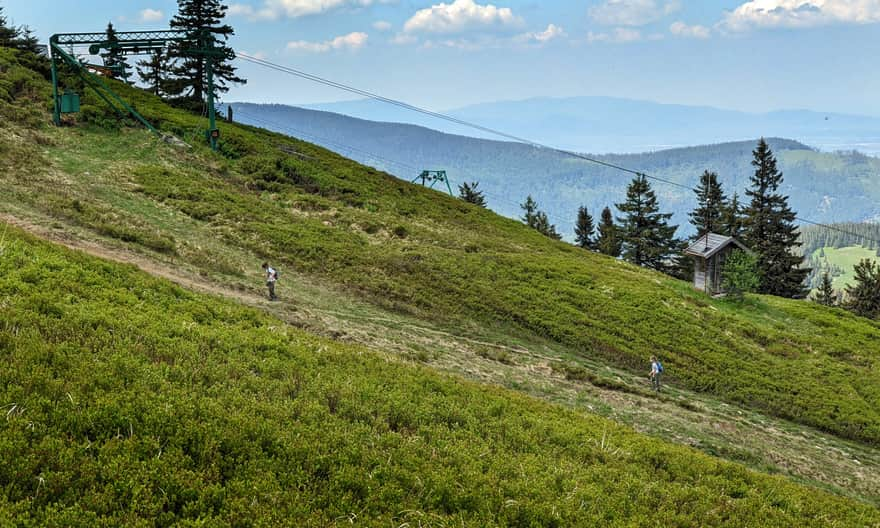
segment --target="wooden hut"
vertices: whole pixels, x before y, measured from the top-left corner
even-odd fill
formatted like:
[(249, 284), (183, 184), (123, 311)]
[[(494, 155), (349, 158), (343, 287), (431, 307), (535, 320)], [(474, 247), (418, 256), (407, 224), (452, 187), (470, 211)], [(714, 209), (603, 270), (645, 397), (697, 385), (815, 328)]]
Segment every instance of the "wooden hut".
[(694, 288), (713, 295), (723, 293), (722, 280), (722, 272), (724, 264), (732, 251), (738, 249), (749, 251), (743, 244), (734, 238), (713, 233), (709, 233), (700, 238), (685, 250), (685, 254), (693, 257), (695, 262), (694, 271)]

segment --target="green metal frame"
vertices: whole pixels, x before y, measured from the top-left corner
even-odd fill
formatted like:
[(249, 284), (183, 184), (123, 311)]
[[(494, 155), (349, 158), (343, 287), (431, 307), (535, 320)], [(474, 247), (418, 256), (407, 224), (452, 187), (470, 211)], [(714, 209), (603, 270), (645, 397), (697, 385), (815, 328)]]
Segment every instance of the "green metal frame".
[(175, 30), (128, 32), (118, 32), (114, 41), (108, 41), (106, 33), (73, 33), (55, 34), (50, 39), (51, 69), (54, 107), (53, 118), (56, 125), (61, 125), (61, 97), (59, 93), (58, 64), (59, 60), (69, 65), (83, 81), (85, 85), (95, 91), (119, 116), (130, 115), (155, 134), (159, 133), (149, 122), (112, 90), (108, 84), (99, 76), (89, 71), (89, 65), (81, 62), (74, 56), (66, 51), (62, 46), (89, 45), (90, 54), (98, 54), (103, 49), (117, 51), (124, 55), (134, 55), (151, 53), (173, 42), (188, 43), (194, 46), (185, 52), (192, 55), (202, 55), (207, 57), (207, 101), (209, 125), (205, 135), (212, 149), (217, 151), (219, 134), (216, 124), (216, 111), (214, 103), (214, 86), (213, 71), (214, 59), (224, 55), (223, 51), (215, 49), (213, 36), (208, 29), (194, 32)]
[(431, 188), (439, 182), (445, 183), (450, 195), (454, 195), (447, 177), (445, 170), (425, 170), (411, 182), (414, 183), (421, 180), (422, 185)]

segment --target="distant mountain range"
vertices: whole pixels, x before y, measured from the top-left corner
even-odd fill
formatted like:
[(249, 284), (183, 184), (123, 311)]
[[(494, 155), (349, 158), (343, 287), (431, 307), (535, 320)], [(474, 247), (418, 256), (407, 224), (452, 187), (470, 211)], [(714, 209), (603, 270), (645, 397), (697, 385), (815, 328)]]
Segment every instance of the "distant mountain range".
[[(547, 150), (516, 143), (496, 141), (449, 134), (410, 124), (373, 122), (333, 113), (288, 106), (233, 103), (237, 121), (271, 129), (316, 143), (356, 160), (408, 180), (415, 178), (422, 169), (446, 169), (454, 185), (466, 181), (478, 181), (487, 194), (490, 206), (499, 213), (514, 217), (520, 215), (519, 205), (530, 193), (563, 233), (570, 239), (577, 207), (584, 204), (598, 216), (600, 208), (623, 201), (626, 186), (633, 177), (629, 174)], [(779, 160), (779, 166), (785, 175), (785, 192), (791, 196), (791, 204), (803, 217), (822, 222), (862, 221), (880, 216), (880, 159), (857, 153), (823, 153), (797, 141), (772, 137), (769, 141)], [(638, 154), (600, 155), (601, 160), (642, 171), (679, 184), (694, 186), (705, 169), (717, 171), (728, 193), (736, 189), (741, 196), (753, 171), (750, 161), (757, 137), (744, 141), (674, 149)], [(691, 191), (657, 182), (654, 186), (664, 210), (675, 213), (674, 221), (682, 225), (681, 234), (690, 233), (686, 215), (695, 205)]]
[[(880, 155), (880, 118), (864, 116), (796, 110), (789, 110), (758, 114), (707, 107), (667, 104), (609, 97), (575, 97), (571, 98), (539, 98), (517, 101), (486, 103), (445, 111), (449, 115), (533, 140), (571, 150), (600, 153), (634, 153), (695, 145), (743, 140), (761, 136), (792, 138), (825, 151), (854, 150), (873, 155)], [(372, 100), (353, 101), (302, 106), (311, 109), (328, 111), (368, 120), (414, 124), (444, 132), (491, 139), (500, 139), (473, 129)]]

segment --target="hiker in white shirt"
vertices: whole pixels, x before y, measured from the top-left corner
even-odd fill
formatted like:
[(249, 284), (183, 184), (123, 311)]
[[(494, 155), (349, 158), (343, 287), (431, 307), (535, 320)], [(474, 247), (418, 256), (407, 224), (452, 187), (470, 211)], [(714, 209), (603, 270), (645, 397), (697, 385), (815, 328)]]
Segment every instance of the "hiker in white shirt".
[(652, 382), (652, 386), (653, 390), (659, 392), (661, 387), (661, 379), (663, 371), (662, 365), (656, 356), (651, 356), (651, 366), (650, 377)]
[(278, 299), (275, 293), (275, 285), (278, 278), (277, 271), (268, 264), (265, 261), (262, 265), (262, 269), (266, 272), (266, 284), (268, 289), (269, 295), (269, 300), (274, 301)]

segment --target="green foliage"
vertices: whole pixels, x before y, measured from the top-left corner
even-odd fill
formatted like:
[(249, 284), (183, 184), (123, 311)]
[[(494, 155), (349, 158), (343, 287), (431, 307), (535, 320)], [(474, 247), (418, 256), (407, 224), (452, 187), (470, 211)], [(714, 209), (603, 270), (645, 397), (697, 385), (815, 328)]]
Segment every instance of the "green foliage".
[(696, 231), (691, 239), (695, 240), (708, 233), (728, 234), (724, 226), (724, 214), (727, 200), (723, 192), (722, 186), (716, 173), (707, 170), (701, 175), (699, 185), (694, 191), (697, 197), (697, 207), (689, 215), (691, 223)]
[(111, 44), (110, 48), (101, 54), (104, 66), (111, 69), (111, 77), (127, 82), (131, 74), (129, 65), (126, 57), (117, 47), (113, 47), (114, 44), (118, 44), (117, 32), (110, 21), (105, 29), (106, 41)]
[(856, 246), (861, 246), (867, 249), (880, 250), (880, 223), (841, 223), (831, 224), (830, 228), (819, 226), (801, 226), (800, 231), (800, 240), (802, 244), (803, 254), (810, 254), (822, 248), (830, 247), (839, 249)]
[(3, 7), (0, 5), (0, 47), (13, 47), (19, 36), (18, 29), (10, 25), (9, 25), (7, 17), (3, 13)]
[(501, 526), (648, 525), (662, 519), (666, 525), (801, 526), (865, 526), (880, 523), (880, 514), (872, 507), (711, 458), (692, 449), (666, 444), (595, 416), (576, 413), (514, 393), (442, 376), (428, 369), (390, 362), (368, 351), (309, 336), (260, 313), (220, 299), (195, 294), (137, 271), (37, 242), (10, 229), (0, 256), (0, 342), (5, 358), (0, 364), (0, 399), (5, 417), (0, 428), (0, 519), (5, 526), (329, 526), (353, 522), (360, 525)]
[(547, 215), (545, 212), (538, 210), (538, 206), (530, 194), (521, 206), (523, 213), (522, 221), (529, 227), (536, 230), (545, 236), (555, 240), (561, 240), (562, 235), (557, 232), (555, 225), (551, 224)]
[(80, 225), (90, 227), (100, 234), (126, 242), (137, 244), (161, 253), (172, 254), (176, 252), (176, 244), (173, 237), (152, 229), (136, 217), (106, 207), (98, 206), (83, 202), (77, 199), (67, 200), (52, 200), (48, 206), (56, 216), (66, 218)]
[(830, 275), (827, 271), (822, 275), (822, 279), (819, 287), (813, 299), (817, 303), (826, 306), (835, 306), (838, 302), (838, 296), (833, 287), (833, 283)]
[(597, 239), (596, 244), (598, 251), (603, 254), (616, 258), (619, 257), (622, 251), (622, 243), (618, 227), (615, 225), (613, 216), (609, 207), (605, 207), (602, 211), (601, 216), (601, 221), (598, 227)]
[(742, 206), (739, 200), (738, 194), (735, 191), (732, 198), (724, 203), (722, 208), (721, 215), (720, 224), (723, 230), (721, 234), (724, 234), (738, 239), (742, 237), (744, 226), (744, 222)]
[[(215, 97), (230, 90), (228, 84), (245, 84), (246, 80), (237, 76), (233, 61), (236, 56), (234, 50), (225, 43), (235, 32), (230, 25), (223, 23), (228, 6), (218, 0), (178, 0), (178, 11), (169, 23), (172, 28), (196, 32), (207, 29), (214, 39), (214, 48), (223, 53), (219, 58), (213, 58), (213, 78)], [(208, 58), (204, 55), (190, 53), (185, 44), (180, 43), (170, 46), (169, 55), (173, 63), (171, 69), (172, 75), (164, 84), (164, 88), (170, 97), (175, 98), (184, 106), (199, 110), (207, 99), (208, 78), (207, 63)]]
[(479, 182), (465, 182), (459, 186), (459, 197), (466, 202), (486, 208), (487, 206), (484, 194), (479, 188), (478, 190)]
[(743, 237), (746, 245), (758, 255), (758, 267), (761, 277), (760, 292), (790, 298), (801, 298), (806, 296), (805, 280), (810, 270), (802, 267), (803, 257), (794, 252), (800, 246), (798, 228), (795, 223), (796, 215), (788, 205), (788, 197), (778, 193), (779, 188), (783, 181), (783, 174), (777, 170), (777, 161), (766, 142), (762, 138), (753, 152), (755, 173), (751, 178), (751, 187), (746, 193), (751, 199), (751, 203), (744, 209), (744, 220), (745, 228)]
[[(224, 243), (353, 292), (381, 307), (445, 321), (452, 326), (473, 321), (503, 324), (580, 351), (584, 356), (642, 372), (647, 351), (662, 357), (676, 384), (870, 445), (880, 445), (880, 388), (880, 371), (874, 370), (879, 324), (837, 310), (833, 312), (812, 304), (758, 296), (745, 307), (712, 300), (685, 283), (597, 254), (554, 242), (517, 222), (441, 193), (410, 184), (303, 141), (238, 124), (220, 122), (223, 156), (212, 154), (203, 142), (204, 118), (173, 109), (146, 92), (114, 82), (114, 87), (153, 123), (193, 144), (189, 151), (165, 145), (140, 130), (107, 131), (93, 128), (51, 130), (56, 142), (19, 159), (14, 174), (28, 173), (15, 181), (0, 171), (4, 184), (43, 209), (51, 198), (70, 201), (63, 186), (46, 185), (30, 176), (48, 168), (64, 176), (115, 168), (105, 176), (114, 191), (199, 225)], [(153, 217), (138, 215), (141, 225), (120, 214), (126, 224), (169, 236), (182, 247), (185, 233), (172, 233)], [(81, 201), (100, 213), (120, 211), (96, 197)], [(81, 164), (69, 169), (54, 160), (82, 156)], [(406, 239), (393, 235), (397, 225), (407, 229)], [(191, 258), (189, 250), (179, 246), (180, 259)], [(58, 214), (76, 216), (63, 206)]]
[(730, 298), (741, 301), (745, 293), (755, 292), (760, 285), (760, 275), (757, 267), (758, 263), (757, 256), (741, 250), (734, 250), (728, 257), (724, 265), (722, 272), (722, 285)]
[(40, 71), (43, 65), (43, 60), (37, 58), (32, 54), (7, 48), (0, 47), (0, 127), (4, 127), (4, 121), (9, 120), (30, 127), (37, 127), (43, 122), (45, 115), (45, 109), (41, 107), (47, 100), (51, 101), (51, 86), (47, 84)]
[(584, 249), (595, 249), (596, 243), (593, 238), (594, 236), (594, 228), (593, 219), (586, 207), (582, 206), (578, 209), (578, 213), (575, 228), (575, 241), (578, 246)]
[(848, 309), (861, 316), (873, 319), (880, 319), (880, 266), (869, 259), (865, 259), (855, 266), (855, 284), (846, 288), (847, 300), (845, 305)]
[(854, 268), (864, 259), (880, 262), (880, 258), (875, 251), (859, 245), (853, 246), (836, 248), (832, 247), (824, 247), (820, 248), (809, 255), (809, 263), (811, 270), (808, 281), (813, 288), (820, 288), (823, 274), (828, 273), (832, 278), (834, 287), (841, 292), (848, 286), (852, 285), (855, 279)]
[(680, 242), (674, 238), (678, 226), (669, 226), (667, 222), (673, 214), (660, 213), (657, 198), (646, 177), (640, 175), (633, 180), (627, 190), (626, 202), (617, 204), (618, 210), (625, 215), (618, 219), (623, 250), (622, 255), (625, 260), (637, 265), (669, 273), (672, 268), (672, 260), (679, 254), (682, 247)]

